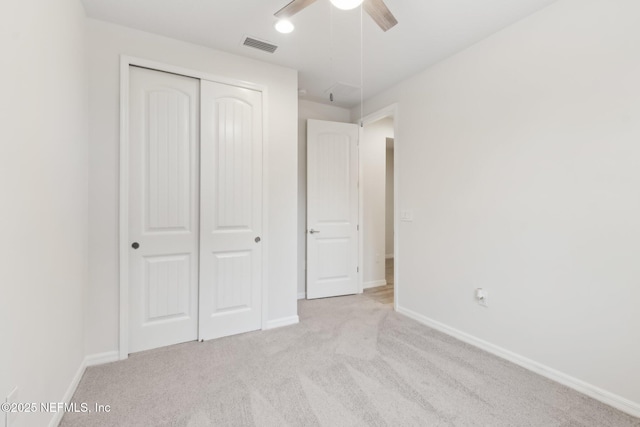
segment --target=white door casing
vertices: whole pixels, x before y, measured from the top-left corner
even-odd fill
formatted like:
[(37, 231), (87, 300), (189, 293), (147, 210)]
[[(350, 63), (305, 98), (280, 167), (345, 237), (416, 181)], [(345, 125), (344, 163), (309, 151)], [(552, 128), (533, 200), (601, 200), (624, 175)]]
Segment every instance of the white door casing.
[(198, 251), (199, 219), (198, 198), (199, 80), (187, 77), (130, 66), (129, 160), (129, 353), (197, 339), (198, 305)]
[(202, 80), (201, 87), (202, 120), (201, 129), (201, 197), (200, 270), (200, 339), (210, 339), (260, 329), (262, 325), (262, 118), (262, 95), (259, 91)]
[(307, 120), (307, 201), (307, 298), (312, 299), (358, 293), (358, 143), (359, 129), (355, 124)]

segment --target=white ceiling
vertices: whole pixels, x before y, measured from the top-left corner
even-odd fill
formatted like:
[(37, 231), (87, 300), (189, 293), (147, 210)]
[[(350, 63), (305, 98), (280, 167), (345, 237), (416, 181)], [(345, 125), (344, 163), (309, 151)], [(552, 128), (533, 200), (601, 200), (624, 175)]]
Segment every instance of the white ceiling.
[[(306, 90), (306, 99), (330, 103), (325, 91), (337, 82), (359, 87), (361, 79), (361, 9), (341, 11), (332, 7), (328, 0), (319, 0), (290, 19), (297, 26), (294, 32), (286, 35), (278, 33), (273, 26), (276, 20), (273, 14), (290, 0), (83, 0), (87, 14), (91, 17), (293, 68), (299, 70), (299, 87)], [(386, 0), (386, 4), (400, 23), (387, 32), (383, 33), (365, 13), (362, 18), (363, 68), (362, 75), (364, 99), (374, 95), (413, 74), (477, 42), (491, 34), (554, 2), (556, 0)], [(241, 42), (246, 34), (279, 45), (275, 53), (271, 54), (242, 46)], [(334, 105), (349, 107), (359, 104), (361, 94), (357, 91), (349, 97), (335, 96)]]

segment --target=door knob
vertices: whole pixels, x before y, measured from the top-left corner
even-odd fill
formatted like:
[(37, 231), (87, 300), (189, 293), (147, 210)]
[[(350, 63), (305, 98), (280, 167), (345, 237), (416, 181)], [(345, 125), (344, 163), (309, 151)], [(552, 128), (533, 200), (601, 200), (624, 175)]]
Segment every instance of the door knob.
[(133, 242), (131, 246), (134, 249), (138, 249), (140, 245), (139, 244), (138, 242)]
[(312, 229), (310, 229), (309, 232), (311, 234), (320, 233), (320, 231)]
[(262, 240), (261, 239), (258, 235), (258, 237), (254, 237), (256, 238), (254, 239), (256, 243), (258, 243)]

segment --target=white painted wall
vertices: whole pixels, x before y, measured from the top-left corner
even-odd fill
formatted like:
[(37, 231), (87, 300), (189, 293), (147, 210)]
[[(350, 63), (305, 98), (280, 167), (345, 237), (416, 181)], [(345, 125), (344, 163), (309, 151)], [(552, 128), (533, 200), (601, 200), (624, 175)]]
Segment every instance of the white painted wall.
[(385, 251), (386, 257), (393, 257), (394, 253), (394, 152), (393, 145), (389, 146), (389, 142), (393, 143), (391, 138), (387, 140), (386, 158), (385, 209)]
[[(87, 174), (86, 75), (84, 56), (84, 10), (78, 0), (34, 0), (26, 2), (3, 2), (0, 6), (0, 121), (0, 183), (2, 198), (0, 213), (0, 401), (18, 386), (18, 402), (61, 402), (84, 359), (84, 291), (87, 280), (88, 206)], [(19, 414), (14, 424), (24, 427), (49, 425), (54, 413)]]
[[(400, 209), (413, 209), (415, 221), (400, 223), (401, 258), (400, 307), (481, 339), (633, 402), (640, 413), (640, 309), (640, 250), (640, 48), (640, 2), (633, 0), (562, 0), (365, 102), (367, 114), (398, 102), (399, 184)], [(473, 299), (473, 289), (481, 286), (489, 291), (490, 308), (480, 307)]]
[(385, 276), (386, 234), (385, 230), (386, 190), (386, 139), (394, 137), (394, 126), (392, 118), (385, 118), (365, 125), (360, 145), (362, 176), (363, 199), (362, 203), (363, 215), (363, 223), (361, 229), (363, 233), (363, 288), (385, 285)]
[(119, 97), (119, 55), (124, 54), (209, 73), (268, 86), (267, 120), (265, 124), (268, 134), (265, 171), (268, 182), (268, 206), (266, 212), (266, 223), (269, 235), (263, 242), (268, 250), (268, 318), (272, 321), (294, 318), (297, 314), (296, 296), (297, 290), (297, 160), (297, 71), (171, 39), (95, 20), (88, 20), (88, 56), (90, 87), (89, 129), (90, 133), (90, 238), (89, 242), (90, 256), (89, 270), (90, 280), (87, 308), (87, 354), (101, 353), (118, 349), (118, 312), (119, 302), (118, 261)]
[(306, 298), (306, 205), (307, 183), (307, 157), (306, 159), (307, 131), (306, 125), (308, 119), (322, 120), (340, 122), (350, 122), (350, 110), (343, 108), (319, 103), (301, 99), (298, 105), (298, 282), (298, 298)]

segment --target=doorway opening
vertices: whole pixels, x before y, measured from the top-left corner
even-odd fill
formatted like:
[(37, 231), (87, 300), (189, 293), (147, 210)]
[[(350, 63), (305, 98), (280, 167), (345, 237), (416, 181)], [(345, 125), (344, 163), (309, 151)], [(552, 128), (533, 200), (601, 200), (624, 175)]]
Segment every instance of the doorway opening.
[(364, 296), (385, 304), (391, 304), (396, 309), (398, 301), (399, 254), (397, 229), (398, 219), (398, 165), (397, 161), (398, 145), (396, 136), (397, 122), (397, 105), (393, 105), (363, 118), (359, 150), (360, 180), (359, 192), (360, 198), (360, 263), (362, 267), (361, 286)]
[(384, 304), (393, 304), (394, 294), (394, 219), (394, 190), (393, 186), (394, 170), (393, 166), (394, 150), (394, 122), (393, 117), (385, 117), (364, 125), (360, 147), (362, 178), (361, 184), (362, 192), (362, 201), (363, 277), (363, 291), (366, 296)]
[[(307, 188), (306, 255), (306, 298), (311, 299), (363, 293), (366, 288), (365, 297), (372, 297), (397, 309), (400, 268), (398, 229), (398, 161), (399, 144), (396, 136), (398, 116), (396, 103), (363, 119), (361, 125), (308, 119), (307, 124)], [(377, 207), (372, 209), (367, 205), (375, 198)], [(371, 171), (368, 164), (379, 166)], [(370, 146), (369, 137), (375, 140)]]

